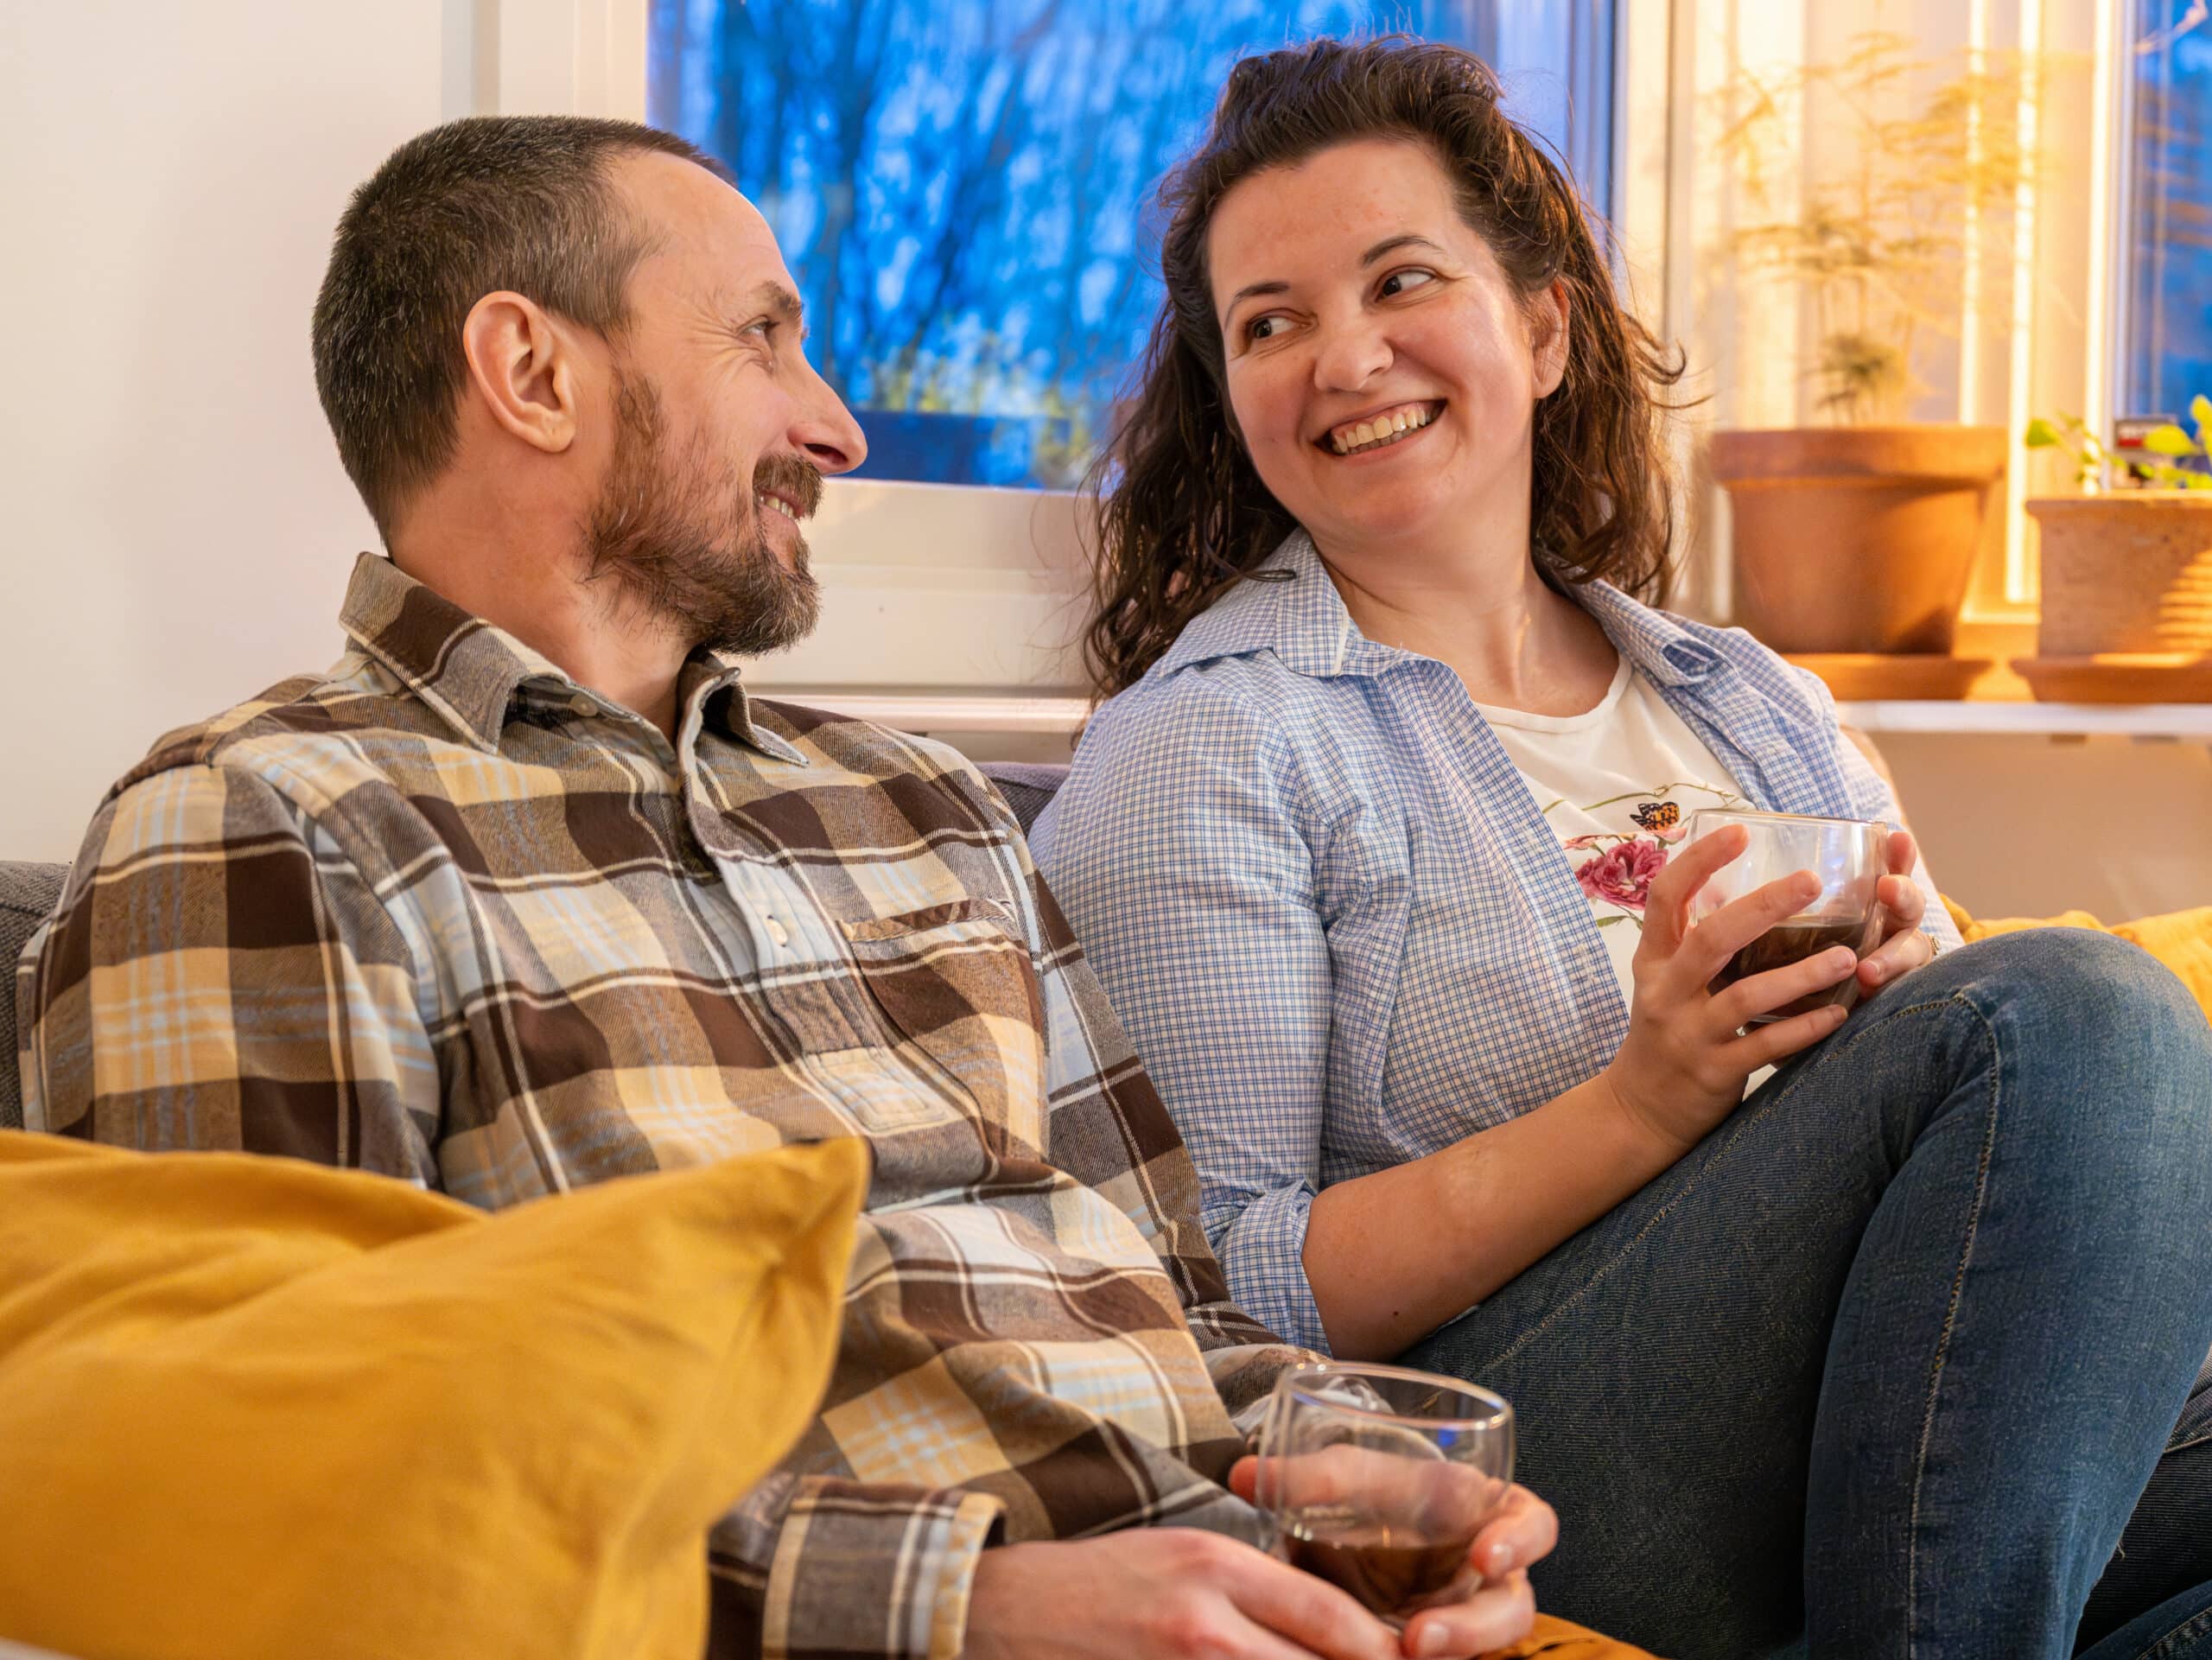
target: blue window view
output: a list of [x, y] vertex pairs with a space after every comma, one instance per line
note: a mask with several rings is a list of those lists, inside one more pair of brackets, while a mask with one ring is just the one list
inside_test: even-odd
[[2203, 0], [2139, 0], [2135, 8], [2134, 118], [2131, 161], [2131, 217], [2125, 251], [2132, 276], [2124, 363], [2123, 413], [2179, 415], [2196, 393], [2212, 396], [2212, 21]]
[[1241, 56], [1308, 37], [1404, 31], [1469, 47], [1501, 71], [1512, 111], [1567, 157], [1589, 200], [1608, 206], [1612, 137], [1611, 0], [652, 0], [648, 116], [723, 160], [769, 220], [804, 292], [814, 361], [860, 416], [871, 442], [867, 476], [1054, 488], [1076, 483], [1110, 432], [1113, 407], [1160, 304], [1151, 207], [1160, 178], [1199, 138], [1230, 67]]

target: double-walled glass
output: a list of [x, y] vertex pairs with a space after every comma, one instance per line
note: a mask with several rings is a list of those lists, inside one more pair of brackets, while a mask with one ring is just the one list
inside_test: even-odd
[[[1709, 878], [1690, 903], [1692, 922], [1769, 883], [1808, 870], [1821, 881], [1821, 892], [1808, 905], [1738, 951], [1710, 983], [1716, 994], [1741, 978], [1790, 964], [1839, 944], [1849, 945], [1862, 960], [1880, 941], [1881, 916], [1875, 887], [1886, 871], [1886, 847], [1891, 826], [1876, 822], [1726, 810], [1705, 810], [1691, 816], [1683, 847], [1730, 826], [1741, 825], [1749, 835], [1745, 850]], [[1751, 1019], [1754, 1025], [1783, 1019], [1857, 997], [1855, 976]]]
[[1454, 1379], [1395, 1367], [1329, 1362], [1296, 1367], [1279, 1378], [1262, 1431], [1255, 1498], [1276, 1528], [1281, 1547], [1294, 1564], [1338, 1585], [1394, 1627], [1425, 1607], [1463, 1599], [1481, 1584], [1469, 1557], [1474, 1538], [1501, 1504], [1512, 1479], [1515, 1439], [1513, 1411], [1501, 1396]]

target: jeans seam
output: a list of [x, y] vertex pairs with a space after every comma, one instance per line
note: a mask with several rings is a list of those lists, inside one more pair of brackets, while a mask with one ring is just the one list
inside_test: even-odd
[[1904, 1638], [1907, 1660], [1916, 1652], [1917, 1560], [1921, 1499], [1941, 1384], [1963, 1289], [1986, 1205], [1987, 1186], [2001, 1104], [2002, 1057], [1994, 1031], [1979, 1008], [1962, 997], [1946, 999], [1967, 1009], [1981, 1027], [1992, 1056], [1986, 1127], [1971, 1204], [1943, 1322], [1930, 1365], [1922, 1429], [1916, 1452], [1908, 1521], [1906, 1595]]
[[2148, 1649], [2142, 1651], [2137, 1660], [2162, 1660], [2180, 1651], [2175, 1646], [2179, 1641], [2190, 1640], [2212, 1631], [2212, 1608], [2197, 1612], [2184, 1619], [2182, 1623], [2164, 1633]]
[[[1734, 1143], [1749, 1128], [1780, 1109], [1810, 1073], [1810, 1067], [1789, 1078], [1779, 1091], [1754, 1114], [1732, 1125], [1727, 1140], [1693, 1180], [1658, 1211], [1605, 1262], [1598, 1266], [1572, 1293], [1476, 1370], [1489, 1371], [1507, 1364], [1575, 1307], [1611, 1275], [1631, 1251], [1681, 1205], [1700, 1188], [1707, 1174], [1732, 1153]], [[1946, 1008], [1957, 1002], [1973, 1010], [1973, 1005], [1955, 994], [1927, 1002], [1880, 1011], [1885, 1016], [1898, 1019]], [[1824, 1049], [1816, 1065], [1847, 1054], [1870, 1030], [1864, 1025], [1845, 1040]]]

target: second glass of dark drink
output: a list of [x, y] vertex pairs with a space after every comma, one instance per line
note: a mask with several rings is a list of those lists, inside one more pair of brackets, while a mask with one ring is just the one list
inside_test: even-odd
[[[1729, 826], [1741, 825], [1749, 835], [1745, 850], [1710, 877], [1690, 904], [1693, 922], [1770, 882], [1810, 870], [1822, 885], [1814, 901], [1738, 951], [1710, 983], [1715, 994], [1742, 978], [1790, 964], [1842, 944], [1862, 958], [1879, 943], [1881, 919], [1875, 887], [1886, 871], [1886, 847], [1891, 826], [1874, 822], [1738, 811], [1707, 810], [1691, 816], [1683, 848]], [[1856, 998], [1857, 980], [1850, 977], [1751, 1019], [1759, 1025]]]
[[1331, 1362], [1298, 1366], [1279, 1378], [1262, 1434], [1255, 1498], [1277, 1530], [1281, 1546], [1293, 1564], [1339, 1586], [1395, 1628], [1424, 1608], [1463, 1599], [1482, 1582], [1469, 1557], [1475, 1536], [1496, 1511], [1510, 1485], [1514, 1454], [1514, 1415], [1504, 1399], [1487, 1390], [1441, 1377], [1386, 1365]]

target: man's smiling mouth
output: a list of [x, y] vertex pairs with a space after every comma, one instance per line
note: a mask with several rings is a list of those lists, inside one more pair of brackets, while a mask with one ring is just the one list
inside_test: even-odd
[[1325, 453], [1340, 456], [1361, 454], [1402, 442], [1409, 434], [1424, 429], [1444, 410], [1445, 400], [1413, 401], [1393, 406], [1363, 418], [1341, 423], [1314, 442]]

